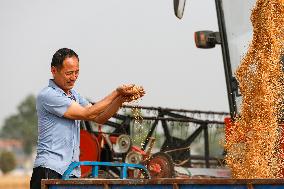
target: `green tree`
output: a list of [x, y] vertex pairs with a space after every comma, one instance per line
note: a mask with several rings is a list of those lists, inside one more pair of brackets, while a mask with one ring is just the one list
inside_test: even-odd
[[13, 170], [16, 166], [16, 161], [15, 157], [13, 153], [8, 151], [3, 151], [0, 155], [0, 167], [1, 171], [5, 174]]
[[18, 107], [18, 112], [14, 115], [9, 116], [5, 121], [0, 133], [0, 137], [8, 139], [17, 139], [22, 141], [24, 146], [24, 151], [27, 155], [31, 154], [32, 150], [32, 148], [36, 145], [37, 139], [37, 124], [36, 105], [36, 101], [34, 96], [33, 95], [29, 95], [22, 101]]

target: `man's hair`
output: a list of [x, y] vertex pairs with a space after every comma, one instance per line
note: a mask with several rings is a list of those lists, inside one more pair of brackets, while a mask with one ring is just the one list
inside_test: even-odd
[[62, 68], [63, 62], [66, 58], [76, 57], [78, 60], [79, 62], [79, 58], [77, 54], [71, 49], [66, 48], [62, 48], [57, 51], [56, 52], [53, 56], [51, 64], [51, 68], [53, 66], [60, 69]]

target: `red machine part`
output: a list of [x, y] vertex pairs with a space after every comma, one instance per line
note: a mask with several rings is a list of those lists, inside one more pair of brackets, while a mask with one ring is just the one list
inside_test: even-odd
[[[100, 124], [98, 125], [98, 129], [99, 135], [98, 133], [97, 141], [99, 141], [100, 148], [101, 146], [102, 148], [105, 144], [106, 143], [102, 129], [102, 125]], [[109, 136], [109, 139], [112, 144], [115, 144], [117, 140], [118, 136]]]
[[146, 152], [139, 147], [137, 146], [133, 146], [132, 145], [131, 150], [139, 153], [143, 156], [146, 156], [147, 155]]
[[[99, 143], [97, 137], [94, 135], [85, 130], [81, 130], [80, 133], [80, 161], [100, 161], [100, 153], [101, 151]], [[81, 166], [81, 177], [86, 177], [91, 173], [92, 167], [93, 166]]]
[[237, 127], [239, 126], [237, 122], [233, 122], [233, 121], [230, 117], [226, 117], [224, 120], [225, 126], [225, 140], [228, 141], [229, 141], [232, 136], [234, 136], [234, 133], [235, 135], [237, 131], [238, 133], [238, 138], [236, 139], [235, 137], [234, 140], [235, 142], [239, 142], [240, 143], [246, 141], [246, 139], [245, 135], [240, 133], [241, 132], [238, 132]]
[[109, 136], [109, 138], [112, 144], [115, 144], [117, 142], [118, 136]]
[[231, 118], [230, 117], [226, 117], [224, 118], [225, 128], [225, 137], [226, 141], [228, 141], [230, 136], [232, 133], [231, 134], [232, 127], [232, 123], [233, 125]]
[[172, 158], [167, 154], [162, 152], [158, 152], [158, 153], [152, 155], [150, 159], [146, 161], [146, 163], [145, 164], [152, 178], [172, 178], [174, 175], [174, 164]]

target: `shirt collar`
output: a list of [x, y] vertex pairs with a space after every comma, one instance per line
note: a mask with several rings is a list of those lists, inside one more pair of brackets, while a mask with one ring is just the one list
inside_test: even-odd
[[54, 81], [54, 79], [50, 79], [49, 81], [49, 85], [48, 86], [53, 88], [54, 89], [58, 91], [66, 96], [71, 97], [70, 99], [74, 100], [75, 101], [76, 101], [76, 97], [74, 95], [73, 89], [70, 90], [70, 94], [72, 94], [70, 96], [68, 95], [57, 85], [56, 84]]
[[53, 79], [50, 79], [49, 81], [49, 85], [47, 86], [51, 87], [56, 90], [59, 91], [67, 96], [67, 94], [57, 85], [56, 84]]

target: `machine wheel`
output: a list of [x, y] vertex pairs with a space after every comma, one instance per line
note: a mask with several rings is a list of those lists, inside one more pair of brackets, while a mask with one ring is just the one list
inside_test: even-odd
[[[100, 159], [100, 154], [101, 150], [96, 136], [92, 134], [85, 130], [81, 130], [80, 133], [80, 161], [99, 161]], [[81, 166], [81, 177], [87, 177], [91, 174], [92, 166]]]
[[172, 178], [174, 175], [174, 164], [172, 158], [167, 154], [162, 152], [158, 152], [158, 153], [152, 155], [150, 159], [145, 162], [145, 166], [146, 166], [152, 178]]

